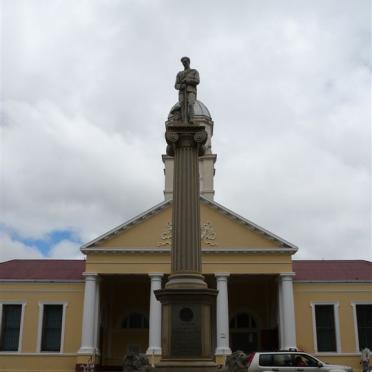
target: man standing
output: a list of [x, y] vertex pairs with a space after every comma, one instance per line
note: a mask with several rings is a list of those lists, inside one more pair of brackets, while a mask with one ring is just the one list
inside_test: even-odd
[[184, 70], [178, 73], [176, 79], [175, 87], [179, 92], [179, 102], [183, 123], [192, 122], [192, 118], [194, 114], [193, 106], [196, 100], [197, 92], [196, 86], [199, 84], [200, 80], [198, 71], [190, 68], [190, 57], [182, 57], [181, 61], [184, 67]]

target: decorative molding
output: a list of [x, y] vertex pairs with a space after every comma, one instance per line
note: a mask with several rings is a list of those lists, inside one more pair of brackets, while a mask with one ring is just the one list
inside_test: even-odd
[[214, 201], [208, 199], [201, 195], [201, 201], [216, 209], [220, 211], [224, 214], [246, 226], [251, 230], [256, 232], [262, 235], [271, 240], [279, 242], [281, 247], [285, 247], [294, 249], [296, 253], [298, 247], [292, 244], [276, 235], [265, 229], [257, 225], [251, 221], [241, 216], [218, 203]]
[[372, 283], [372, 280], [358, 279], [354, 279], [356, 280], [295, 280], [296, 283], [327, 283], [329, 284], [330, 283], [335, 284], [333, 283], [346, 284], [357, 284], [368, 283]]
[[[24, 356], [33, 356], [38, 357], [42, 356], [43, 357], [47, 356], [52, 357], [75, 357], [79, 355], [78, 353], [68, 353], [48, 352], [0, 352], [0, 356], [17, 356], [15, 357]], [[40, 370], [37, 370], [37, 372], [40, 372]], [[29, 372], [32, 370], [28, 370]]]
[[208, 222], [203, 223], [201, 227], [201, 241], [206, 245], [212, 246], [216, 246], [218, 243], [214, 240], [216, 240], [216, 233], [213, 226], [211, 222], [207, 221]]
[[[215, 246], [219, 243], [216, 243], [215, 238], [216, 240], [216, 233], [212, 224], [213, 223], [209, 221], [204, 223], [200, 225], [201, 235], [201, 242], [209, 246]], [[172, 241], [172, 223], [168, 221], [167, 225], [166, 230], [161, 233], [160, 236], [161, 241], [159, 241], [156, 245], [159, 247], [163, 246], [167, 246], [171, 247]]]
[[[124, 223], [112, 229], [106, 233], [87, 243], [81, 246], [81, 251], [84, 253], [88, 253], [91, 249], [95, 249], [97, 247], [98, 243], [110, 239], [121, 232], [130, 228], [152, 217], [172, 204], [172, 199], [168, 199], [156, 205], [152, 208], [144, 212]], [[245, 226], [252, 231], [264, 236], [269, 240], [277, 242], [281, 248], [286, 248], [291, 249], [292, 254], [297, 253], [298, 247], [281, 238], [267, 230], [246, 219], [214, 201], [207, 198], [201, 195], [200, 197], [200, 201], [219, 211], [223, 214]]]
[[29, 290], [24, 288], [22, 289], [3, 289], [2, 287], [1, 292], [21, 292], [26, 293], [24, 292], [31, 293], [81, 293], [83, 292], [83, 288], [82, 290], [66, 290], [50, 289], [46, 290], [42, 289], [35, 289]]
[[348, 290], [338, 289], [340, 290], [328, 289], [322, 289], [316, 288], [318, 289], [300, 290], [296, 289], [295, 291], [297, 292], [312, 293], [367, 293], [365, 292], [370, 293], [372, 294], [372, 289]]
[[56, 284], [54, 283], [63, 284], [82, 283], [84, 283], [84, 280], [62, 280], [44, 279], [0, 279], [0, 283], [15, 283], [19, 284], [20, 282], [25, 283], [51, 283]]
[[[272, 254], [291, 255], [296, 252], [291, 248], [284, 248], [280, 247], [274, 248], [227, 248], [228, 247], [221, 248], [217, 248], [205, 247], [201, 249], [203, 254], [249, 254], [247, 255], [256, 254], [263, 254], [268, 255]], [[146, 248], [137, 247], [129, 248], [120, 248], [122, 247], [115, 248], [95, 247], [80, 250], [84, 253], [89, 254], [170, 254], [171, 248], [152, 247]]]
[[157, 244], [158, 247], [165, 246], [171, 246], [172, 236], [172, 226], [171, 222], [168, 222], [167, 225], [166, 230], [161, 233], [160, 236], [161, 242], [160, 240]]
[[97, 242], [107, 240], [118, 234], [122, 231], [127, 229], [145, 220], [158, 213], [172, 203], [172, 199], [161, 202], [150, 209], [142, 213], [122, 224], [108, 231], [108, 232], [85, 244], [81, 246], [81, 251], [84, 252], [84, 250], [90, 247], [94, 247]]

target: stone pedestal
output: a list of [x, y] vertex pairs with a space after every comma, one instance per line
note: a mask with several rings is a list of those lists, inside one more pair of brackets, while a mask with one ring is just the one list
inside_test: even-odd
[[162, 303], [162, 359], [156, 366], [156, 371], [165, 372], [215, 372], [217, 367], [214, 361], [214, 336], [213, 331], [215, 322], [213, 312], [217, 291], [212, 289], [208, 289], [201, 272], [200, 222], [199, 156], [204, 155], [207, 136], [204, 126], [190, 125], [175, 122], [167, 126], [166, 139], [168, 144], [167, 155], [174, 156], [173, 203], [172, 222], [172, 247], [171, 274], [163, 290], [155, 291], [156, 298]]
[[194, 372], [198, 371], [209, 372], [216, 372], [216, 365], [214, 362], [214, 335], [211, 331], [215, 323], [213, 308], [217, 291], [213, 289], [204, 288], [206, 289], [168, 289], [160, 290], [155, 292], [157, 297], [162, 303], [162, 357], [160, 363], [157, 364], [156, 371], [165, 372], [173, 371], [176, 372]]

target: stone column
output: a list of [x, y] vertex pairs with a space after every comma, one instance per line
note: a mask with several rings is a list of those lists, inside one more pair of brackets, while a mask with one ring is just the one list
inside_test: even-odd
[[216, 310], [216, 327], [217, 345], [215, 353], [217, 355], [227, 355], [231, 354], [231, 350], [229, 346], [229, 321], [228, 298], [228, 282], [229, 273], [216, 273], [217, 287], [218, 293], [217, 297]]
[[162, 304], [162, 356], [160, 362], [156, 364], [156, 372], [217, 372], [217, 366], [214, 359], [213, 329], [215, 322], [213, 310], [217, 293], [216, 289], [208, 289], [202, 273], [201, 256], [200, 205], [200, 187], [198, 167], [198, 157], [204, 154], [207, 135], [204, 127], [176, 122], [167, 126], [166, 135], [167, 145], [167, 155], [174, 156], [174, 166], [172, 218], [172, 225], [171, 273], [164, 289], [156, 290], [155, 294]]
[[280, 348], [286, 350], [292, 348], [296, 348], [296, 340], [295, 317], [294, 305], [293, 290], [293, 279], [294, 273], [280, 273], [279, 292], [280, 297], [279, 302], [279, 306], [280, 314], [279, 318], [282, 323], [280, 326], [281, 335], [280, 339], [281, 343]]
[[188, 126], [168, 126], [166, 133], [166, 139], [168, 144], [167, 155], [174, 155], [174, 183], [172, 223], [172, 234], [173, 240], [172, 249], [171, 274], [165, 288], [206, 288], [207, 286], [201, 273], [200, 201], [199, 202], [200, 192], [199, 172], [198, 168], [199, 164], [198, 158], [203, 152], [203, 146], [207, 139], [207, 134], [204, 127]]
[[95, 323], [96, 319], [95, 312], [96, 306], [97, 284], [97, 273], [84, 273], [85, 279], [84, 301], [82, 327], [81, 346], [79, 352], [81, 354], [94, 354], [95, 350], [95, 335], [96, 325]]
[[278, 282], [277, 280], [278, 286], [278, 294], [277, 298], [278, 304], [278, 329], [279, 345], [279, 349], [282, 349], [284, 344], [283, 339], [283, 313], [282, 294], [282, 288], [280, 280], [280, 277], [278, 277]]
[[163, 273], [148, 273], [151, 279], [150, 300], [150, 306], [149, 329], [149, 346], [146, 353], [150, 355], [161, 355], [161, 321], [162, 323], [161, 314], [161, 303], [157, 300], [153, 291], [161, 289], [162, 285], [162, 279]]
[[97, 354], [101, 353], [100, 352], [99, 348], [100, 326], [100, 297], [100, 278], [98, 277], [96, 281], [96, 286], [95, 303], [95, 307], [94, 312], [95, 310], [94, 329], [94, 346]]

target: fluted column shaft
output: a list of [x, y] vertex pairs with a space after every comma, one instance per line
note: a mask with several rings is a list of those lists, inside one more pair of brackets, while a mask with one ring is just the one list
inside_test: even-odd
[[174, 253], [172, 256], [172, 272], [201, 272], [200, 249], [200, 216], [198, 212], [200, 207], [199, 202], [199, 182], [195, 182], [198, 178], [198, 162], [197, 149], [192, 138], [182, 138], [182, 145], [177, 147], [175, 155], [174, 200], [173, 209], [175, 212], [172, 217], [173, 231], [173, 243]]
[[207, 141], [207, 134], [203, 127], [195, 126], [178, 126], [168, 126], [166, 134], [167, 143], [171, 146], [170, 151], [174, 157], [174, 169], [172, 229], [172, 234], [173, 238], [172, 247], [171, 275], [167, 284], [168, 288], [174, 284], [186, 286], [206, 286], [202, 278], [201, 273], [200, 213], [199, 168], [199, 163], [198, 158], [201, 153], [203, 144]]

